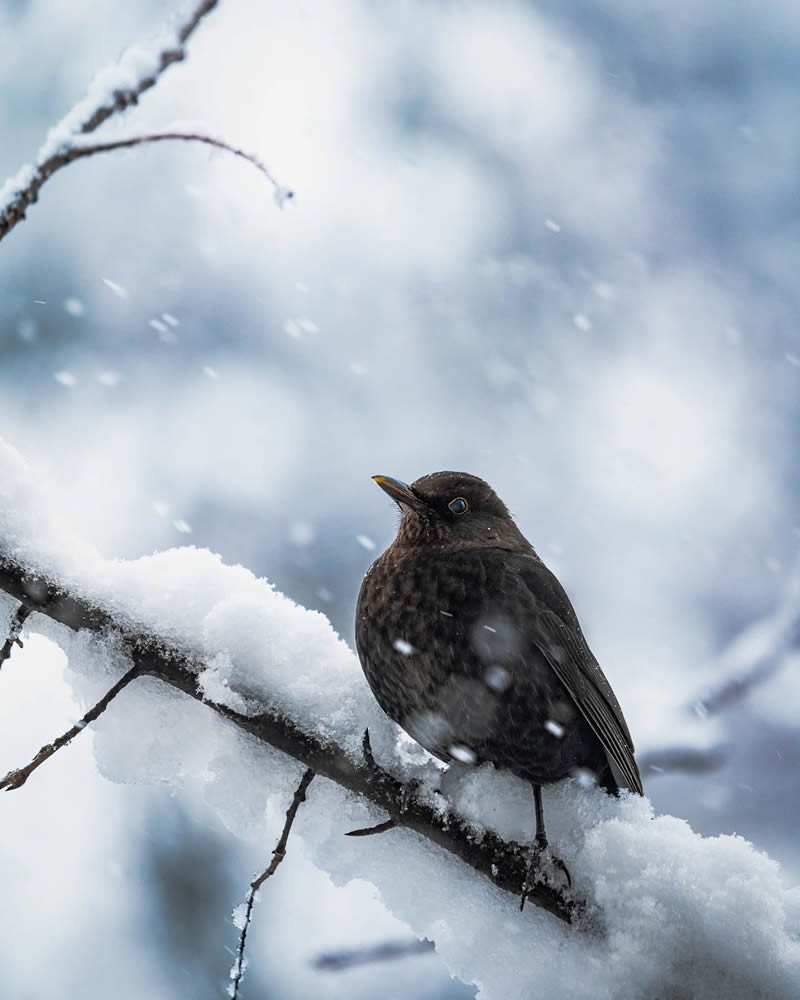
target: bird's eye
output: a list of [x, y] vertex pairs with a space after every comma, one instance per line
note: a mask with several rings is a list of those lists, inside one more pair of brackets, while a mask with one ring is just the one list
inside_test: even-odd
[[464, 514], [469, 508], [467, 501], [462, 497], [457, 497], [448, 504], [449, 510], [455, 514]]

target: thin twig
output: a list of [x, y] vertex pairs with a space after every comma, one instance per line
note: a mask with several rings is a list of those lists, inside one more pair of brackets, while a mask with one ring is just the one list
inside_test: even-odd
[[296, 814], [301, 803], [305, 801], [307, 789], [315, 775], [313, 770], [309, 768], [304, 773], [286, 813], [286, 818], [280, 839], [272, 853], [272, 859], [267, 869], [250, 884], [246, 899], [246, 908], [234, 965], [231, 971], [231, 984], [228, 991], [232, 1000], [237, 1000], [240, 986], [246, 966], [244, 959], [245, 945], [256, 894], [263, 883], [274, 874], [285, 856], [288, 839]]
[[171, 65], [184, 59], [186, 54], [186, 43], [200, 23], [218, 5], [218, 0], [202, 0], [190, 9], [175, 29], [166, 35], [150, 71], [144, 71], [131, 85], [112, 88], [109, 95], [105, 80], [113, 76], [118, 67], [123, 66], [134, 75], [142, 56], [142, 47], [136, 46], [124, 53], [117, 66], [108, 68], [97, 76], [85, 98], [72, 108], [50, 132], [40, 150], [34, 167], [24, 167], [4, 185], [0, 185], [0, 241], [25, 217], [27, 209], [37, 201], [42, 186], [60, 169], [72, 160], [68, 155], [72, 138], [92, 133], [112, 116], [136, 104], [143, 93], [154, 86], [164, 71]]
[[24, 603], [19, 605], [9, 624], [9, 631], [8, 636], [0, 651], [0, 670], [4, 661], [9, 659], [14, 645], [22, 646], [22, 642], [20, 638], [21, 631], [25, 621], [32, 612], [33, 609], [27, 606]]
[[0, 782], [0, 790], [12, 790], [20, 788], [37, 768], [64, 746], [68, 745], [88, 724], [96, 720], [106, 709], [111, 702], [140, 672], [138, 666], [133, 666], [120, 679], [85, 715], [66, 732], [52, 743], [43, 746], [31, 762], [26, 766], [17, 770], [9, 772]]
[[311, 963], [314, 968], [320, 971], [337, 972], [368, 964], [427, 954], [435, 951], [435, 942], [426, 938], [418, 939], [414, 938], [407, 941], [389, 941], [370, 947], [320, 954]]
[[168, 141], [180, 141], [201, 143], [225, 151], [250, 163], [266, 177], [281, 196], [281, 200], [290, 200], [295, 196], [292, 191], [281, 186], [265, 164], [254, 154], [228, 143], [221, 139], [200, 133], [162, 132], [91, 144], [82, 144], [71, 146], [63, 151], [64, 164], [98, 153], [107, 152], [153, 143]]
[[399, 825], [398, 820], [391, 818], [387, 820], [370, 827], [360, 828], [348, 832], [344, 835], [351, 837], [361, 837], [380, 834], [395, 828]]

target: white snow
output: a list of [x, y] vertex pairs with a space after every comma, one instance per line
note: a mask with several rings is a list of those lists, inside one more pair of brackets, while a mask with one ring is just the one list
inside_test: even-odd
[[584, 313], [578, 313], [573, 316], [573, 324], [579, 329], [583, 331], [587, 331], [591, 329], [592, 325], [591, 321]]
[[232, 913], [232, 921], [234, 925], [238, 930], [242, 930], [245, 924], [247, 906], [246, 903], [241, 903], [235, 907]]
[[292, 189], [282, 185], [276, 185], [273, 194], [273, 199], [276, 205], [281, 209], [294, 199], [294, 193]]
[[113, 280], [108, 278], [103, 278], [103, 283], [117, 296], [122, 299], [127, 299], [129, 296], [129, 292], [124, 286]]
[[[590, 921], [572, 929], [531, 905], [520, 914], [517, 899], [412, 832], [402, 829], [353, 841], [344, 832], [385, 819], [385, 815], [327, 780], [315, 780], [297, 820], [295, 835], [309, 858], [341, 886], [356, 878], [374, 884], [388, 908], [418, 935], [431, 937], [452, 974], [477, 985], [481, 1000], [520, 1000], [534, 996], [574, 998], [794, 998], [800, 995], [800, 890], [785, 887], [778, 865], [739, 836], [701, 837], [677, 817], [654, 816], [648, 800], [632, 796], [613, 799], [578, 779], [544, 789], [550, 843], [571, 871], [575, 891], [590, 903]], [[107, 560], [74, 537], [52, 508], [59, 491], [36, 478], [15, 450], [0, 440], [0, 550], [111, 610], [119, 620], [141, 627], [197, 657], [204, 695], [248, 713], [269, 706], [291, 715], [301, 727], [339, 743], [353, 760], [361, 760], [360, 738], [368, 725], [377, 762], [400, 776], [420, 778], [425, 796], [442, 784], [441, 809], [454, 808], [480, 831], [531, 842], [535, 827], [530, 786], [489, 766], [443, 770], [422, 751], [409, 752], [409, 743], [378, 709], [351, 649], [336, 635], [324, 615], [300, 607], [242, 566], [228, 566], [207, 549], [178, 548], [133, 560]], [[138, 679], [93, 727], [97, 766], [110, 780], [166, 782], [196, 789], [235, 834], [263, 845], [290, 800], [303, 766], [247, 737], [208, 708], [152, 678]], [[125, 657], [112, 638], [72, 632], [36, 614], [25, 627], [57, 641], [69, 658], [67, 678], [83, 702], [98, 697], [125, 668]], [[11, 601], [1, 600], [2, 620], [12, 612]]]
[[38, 336], [38, 327], [36, 322], [30, 318], [24, 318], [17, 324], [17, 335], [21, 340], [29, 343], [35, 341]]
[[289, 532], [289, 539], [295, 546], [304, 547], [310, 545], [314, 540], [316, 533], [313, 524], [303, 520], [297, 520], [290, 525]]
[[76, 297], [68, 297], [64, 302], [64, 308], [67, 313], [72, 316], [77, 317], [84, 315], [86, 310], [85, 304], [81, 300]]

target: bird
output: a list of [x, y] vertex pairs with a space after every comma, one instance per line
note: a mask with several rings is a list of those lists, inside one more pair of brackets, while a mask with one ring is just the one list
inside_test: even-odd
[[487, 761], [528, 781], [533, 789], [536, 830], [529, 873], [522, 888], [521, 908], [525, 903], [529, 880], [545, 855], [572, 881], [565, 865], [548, 847], [541, 788], [567, 777], [591, 775], [611, 796], [623, 789], [644, 794], [631, 736], [615, 694], [589, 647], [565, 590], [518, 528], [506, 506], [487, 482], [471, 474], [444, 471], [422, 476], [409, 485], [388, 475], [371, 477], [397, 504], [401, 516], [395, 539], [366, 571], [356, 605], [355, 634], [357, 653], [368, 684], [383, 711], [427, 751], [444, 762], [479, 766]]

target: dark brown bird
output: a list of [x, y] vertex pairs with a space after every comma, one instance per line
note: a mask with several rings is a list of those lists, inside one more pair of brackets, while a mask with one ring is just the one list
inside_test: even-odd
[[[441, 472], [421, 477], [410, 486], [386, 476], [372, 477], [399, 505], [402, 517], [396, 538], [365, 575], [358, 598], [355, 628], [357, 650], [368, 682], [382, 709], [430, 753], [445, 761], [477, 764], [488, 760], [532, 782], [537, 824], [534, 865], [547, 846], [540, 786], [588, 770], [611, 795], [623, 787], [643, 795], [632, 739], [615, 695], [587, 643], [566, 592], [515, 525], [505, 505], [485, 481], [465, 473]], [[561, 861], [553, 860], [570, 878]]]

